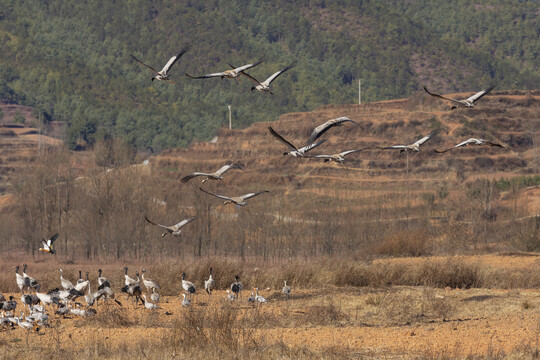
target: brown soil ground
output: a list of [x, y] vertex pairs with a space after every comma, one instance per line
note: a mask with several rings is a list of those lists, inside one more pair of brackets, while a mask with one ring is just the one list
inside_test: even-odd
[[[398, 287], [374, 288], [334, 287], [330, 285], [322, 289], [293, 289], [291, 299], [286, 302], [279, 289], [265, 290], [260, 293], [270, 301], [257, 307], [247, 304], [248, 291], [244, 291], [240, 301], [233, 303], [227, 302], [225, 291], [215, 291], [211, 297], [199, 289], [191, 308], [182, 308], [182, 296], [164, 296], [159, 304], [161, 309], [151, 312], [140, 306], [136, 310], [122, 294], [116, 297], [123, 303], [123, 308], [113, 304], [99, 307], [95, 318], [62, 318], [51, 316], [51, 328], [42, 327], [38, 332], [17, 329], [0, 332], [0, 351], [22, 351], [31, 358], [36, 358], [35, 350], [60, 348], [75, 352], [92, 347], [98, 342], [110, 349], [120, 349], [127, 344], [133, 344], [143, 338], [149, 341], [167, 338], [177, 322], [190, 314], [214, 313], [225, 307], [239, 308], [241, 318], [252, 320], [249, 330], [257, 341], [264, 341], [268, 346], [280, 344], [290, 348], [307, 348], [315, 352], [338, 348], [343, 356], [354, 357], [360, 355], [372, 358], [457, 357], [509, 354], [537, 347], [540, 330], [540, 294], [539, 290], [463, 289], [438, 289], [422, 287]], [[538, 256], [484, 256], [480, 257], [463, 257], [464, 261], [473, 261], [497, 267], [525, 267], [538, 262]], [[105, 321], [99, 314], [113, 311], [113, 316], [120, 316], [127, 324], [115, 324], [114, 320]], [[395, 259], [379, 261], [397, 261], [420, 262], [426, 259]], [[27, 352], [23, 351], [28, 341], [32, 345]]]

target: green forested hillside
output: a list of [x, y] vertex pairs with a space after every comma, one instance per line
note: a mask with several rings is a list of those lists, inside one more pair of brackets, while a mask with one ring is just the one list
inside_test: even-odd
[[[364, 102], [407, 96], [427, 85], [439, 91], [475, 91], [495, 80], [501, 89], [517, 88], [524, 89], [537, 88], [540, 83], [540, 7], [539, 1], [467, 0], [365, 1], [270, 1], [252, 0], [180, 1], [164, 0], [88, 1], [0, 0], [0, 100], [35, 106], [47, 121], [56, 120], [67, 122], [66, 142], [74, 148], [77, 138], [90, 143], [104, 136], [121, 137], [140, 150], [159, 151], [164, 148], [185, 145], [194, 139], [208, 139], [227, 119], [227, 105], [232, 104], [234, 127], [244, 127], [253, 122], [274, 120], [282, 113], [309, 110], [326, 103], [353, 103], [357, 101], [358, 79], [362, 79], [362, 95]], [[183, 73], [199, 74], [226, 70], [229, 62], [237, 66], [259, 59], [265, 53], [265, 62], [248, 72], [261, 80], [297, 58], [299, 64], [273, 84], [274, 95], [250, 92], [251, 83], [216, 79], [195, 80], [185, 77]], [[171, 77], [178, 85], [150, 81], [151, 72], [130, 58], [130, 53], [158, 69], [187, 42], [193, 42], [193, 48], [172, 68]]]

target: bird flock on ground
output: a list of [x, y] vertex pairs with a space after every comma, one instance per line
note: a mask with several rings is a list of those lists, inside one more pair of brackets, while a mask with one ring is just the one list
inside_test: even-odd
[[[59, 269], [60, 286], [47, 292], [41, 292], [41, 284], [25, 272], [28, 264], [24, 264], [21, 275], [19, 265], [13, 267], [17, 286], [21, 292], [20, 303], [20, 316], [15, 316], [18, 304], [13, 294], [7, 299], [0, 293], [0, 330], [12, 329], [18, 326], [26, 330], [38, 330], [43, 327], [49, 327], [49, 314], [53, 312], [56, 316], [67, 317], [72, 316], [85, 317], [96, 315], [101, 300], [102, 306], [123, 306], [118, 297], [123, 294], [135, 309], [140, 305], [149, 310], [159, 310], [161, 288], [157, 281], [147, 278], [145, 268], [135, 272], [135, 279], [128, 274], [128, 267], [124, 267], [124, 280], [120, 295], [114, 290], [109, 280], [103, 276], [102, 270], [98, 269], [97, 288], [93, 292], [88, 271], [84, 280], [82, 276], [82, 270], [79, 270], [79, 277], [75, 283], [64, 277], [63, 269]], [[182, 298], [182, 307], [190, 307], [196, 292], [196, 285], [185, 279], [187, 275], [184, 271], [181, 275]], [[222, 300], [230, 302], [239, 302], [243, 287], [238, 274], [227, 290], [227, 296]], [[216, 288], [212, 267], [210, 267], [208, 279], [204, 281], [204, 290], [210, 297]], [[246, 302], [254, 304], [267, 303], [266, 299], [259, 294], [259, 290], [256, 286]], [[290, 299], [291, 289], [287, 284], [285, 280], [282, 292], [286, 300]], [[169, 311], [165, 315], [173, 315]]]
[[[98, 271], [97, 285], [91, 286], [88, 271], [84, 280], [81, 271], [79, 271], [79, 278], [75, 284], [63, 277], [63, 270], [59, 268], [60, 278], [60, 287], [41, 294], [41, 285], [26, 273], [27, 265], [24, 263], [21, 275], [19, 265], [14, 267], [17, 285], [21, 292], [22, 311], [19, 317], [15, 316], [17, 302], [12, 295], [8, 301], [0, 294], [0, 309], [2, 313], [0, 324], [2, 328], [17, 325], [25, 329], [35, 329], [47, 324], [48, 309], [62, 316], [74, 315], [79, 316], [89, 316], [95, 314], [100, 301], [106, 306], [112, 305], [122, 306], [108, 279], [102, 276], [102, 269]], [[268, 127], [270, 134], [288, 148], [282, 155], [298, 158], [318, 159], [343, 165], [347, 156], [353, 154], [372, 149], [368, 147], [353, 149], [327, 154], [308, 155], [309, 152], [325, 143], [328, 139], [320, 138], [331, 129], [349, 123], [357, 128], [364, 129], [360, 124], [345, 116], [326, 121], [313, 129], [310, 135], [301, 146], [296, 146], [277, 132], [272, 126]], [[135, 272], [135, 279], [129, 276], [127, 266], [124, 270], [125, 281], [121, 291], [136, 308], [139, 303], [149, 310], [159, 309], [160, 293], [161, 287], [157, 282], [146, 277], [146, 269]], [[297, 65], [296, 60], [275, 73], [261, 83], [246, 72], [264, 62], [264, 56], [257, 61], [238, 67], [228, 64], [230, 69], [219, 72], [196, 76], [185, 73], [188, 78], [194, 79], [225, 78], [239, 80], [243, 75], [255, 84], [251, 89], [272, 94], [270, 84], [280, 76]], [[244, 170], [244, 164], [232, 162], [224, 165], [215, 172], [194, 172], [183, 177], [180, 182], [186, 183], [197, 177], [202, 177], [202, 185], [209, 180], [223, 182], [224, 174], [230, 170]], [[187, 52], [191, 49], [191, 44], [187, 44], [175, 56], [171, 57], [160, 72], [131, 54], [134, 60], [151, 70], [155, 75], [150, 79], [176, 84], [171, 78], [170, 71], [174, 64]], [[424, 89], [429, 95], [453, 102], [452, 109], [461, 106], [472, 109], [478, 100], [492, 91], [495, 85], [491, 86], [463, 100], [456, 99], [430, 92], [425, 86]], [[200, 191], [217, 198], [224, 200], [224, 205], [231, 203], [241, 207], [247, 205], [247, 200], [270, 191], [267, 190], [246, 193], [240, 196], [221, 195], [209, 191], [201, 186]], [[436, 131], [410, 144], [398, 144], [387, 146], [377, 146], [376, 149], [420, 152], [421, 146], [433, 137]], [[196, 216], [185, 219], [172, 226], [157, 223], [145, 216], [147, 222], [164, 230], [162, 237], [168, 234], [179, 237], [184, 226], [196, 220]], [[477, 138], [470, 138], [448, 149], [433, 150], [439, 154], [470, 145], [498, 147], [505, 148], [501, 144]], [[186, 279], [186, 273], [181, 273], [181, 285], [184, 291], [182, 306], [189, 307], [194, 300], [196, 285]], [[238, 275], [227, 290], [227, 300], [233, 302], [238, 301], [243, 288]], [[47, 240], [42, 239], [42, 247], [38, 250], [51, 254], [55, 254], [54, 244], [60, 235], [56, 233]], [[265, 298], [259, 294], [259, 289], [255, 287], [247, 302], [257, 304], [268, 302]], [[204, 289], [210, 296], [216, 287], [211, 267], [209, 277], [204, 283]], [[288, 301], [291, 295], [291, 288], [284, 279], [282, 293]], [[27, 309], [28, 315], [24, 316]]]

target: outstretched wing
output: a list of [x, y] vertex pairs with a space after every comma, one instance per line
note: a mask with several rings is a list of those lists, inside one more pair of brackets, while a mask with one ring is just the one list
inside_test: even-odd
[[370, 148], [364, 148], [362, 149], [358, 149], [346, 151], [340, 153], [341, 156], [345, 156], [350, 154], [353, 153], [360, 152], [368, 149]]
[[193, 178], [199, 176], [211, 176], [211, 174], [204, 173], [200, 172], [196, 172], [189, 174], [182, 178], [181, 181], [182, 183], [186, 183]]
[[[247, 73], [246, 73], [242, 71], [241, 70], [240, 74], [246, 77], [256, 84], [257, 85], [261, 85], [261, 83], [253, 77]], [[235, 67], [229, 64], [230, 66], [234, 68]]]
[[382, 150], [389, 149], [398, 149], [405, 150], [409, 149], [409, 146], [405, 145], [392, 145], [394, 146], [382, 147], [377, 147], [380, 149], [384, 149]]
[[312, 158], [327, 159], [333, 159], [333, 157], [332, 155], [328, 155], [323, 154], [319, 155], [305, 155], [304, 157], [308, 158]]
[[285, 144], [293, 150], [298, 151], [298, 149], [291, 143], [285, 139], [280, 135], [270, 126], [268, 128], [271, 134], [279, 140]]
[[430, 95], [436, 97], [451, 101], [461, 104], [463, 104], [463, 102], [462, 101], [447, 97], [434, 93], [430, 92], [427, 88], [427, 87], [424, 86], [424, 90]]
[[216, 171], [216, 173], [219, 177], [220, 176], [227, 171], [231, 169], [238, 169], [243, 170], [244, 168], [245, 167], [241, 164], [237, 163], [235, 163], [231, 164], [225, 165]]
[[287, 66], [281, 70], [277, 72], [272, 75], [261, 84], [268, 86], [269, 86], [271, 82], [275, 80], [278, 76], [297, 65], [297, 61], [295, 61]]
[[50, 242], [51, 247], [57, 238], [58, 238], [59, 234], [57, 233], [55, 234], [51, 237], [49, 241], [50, 241]]
[[477, 101], [478, 100], [482, 97], [488, 94], [494, 89], [496, 85], [494, 84], [493, 84], [488, 88], [483, 90], [475, 94], [468, 98], [467, 99], [468, 101], [473, 102]]
[[227, 74], [224, 72], [219, 72], [221, 73], [216, 73], [208, 74], [200, 76], [193, 76], [186, 73], [184, 74], [187, 76], [194, 79], [198, 79], [209, 78], [226, 76]]
[[134, 55], [130, 55], [132, 58], [141, 64], [145, 66], [155, 73], [158, 74], [160, 73], [152, 67], [146, 64], [135, 57]]
[[229, 200], [232, 201], [232, 198], [221, 195], [215, 194], [207, 191], [201, 187], [200, 186], [200, 190], [208, 194], [225, 200]]
[[300, 152], [304, 152], [305, 153], [322, 144], [323, 143], [329, 139], [323, 139], [319, 141], [305, 146], [297, 150]]
[[175, 228], [177, 230], [189, 223], [195, 220], [198, 217], [192, 217], [187, 219], [186, 219], [174, 225], [173, 228]]
[[337, 126], [345, 122], [351, 122], [362, 128], [359, 124], [347, 117], [341, 117], [333, 119], [332, 119], [316, 127], [313, 131], [309, 138], [306, 142], [306, 144], [308, 144], [312, 143], [318, 138], [331, 128], [335, 126]]
[[171, 57], [171, 58], [167, 63], [162, 70], [162, 72], [167, 73], [169, 70], [185, 53], [191, 49], [191, 43], [188, 43], [185, 47], [181, 49], [179, 53], [175, 56]]
[[240, 196], [243, 200], [246, 200], [259, 195], [263, 193], [266, 193], [270, 191], [264, 190], [266, 191], [262, 191], [255, 193], [250, 193]]
[[264, 57], [266, 56], [264, 56], [256, 62], [254, 63], [244, 65], [240, 67], [235, 68], [234, 71], [237, 72], [241, 72], [253, 67], [254, 67], [260, 64], [264, 61]]
[[152, 221], [145, 216], [144, 218], [150, 223], [154, 225], [165, 229], [170, 230], [170, 227], [168, 226], [159, 224]]
[[434, 133], [432, 133], [420, 139], [411, 145], [421, 146], [419, 145], [421, 145], [427, 141], [431, 138], [433, 137]]
[[485, 141], [485, 144], [492, 147], [499, 147], [504, 148], [506, 147], [502, 145], [502, 144], [490, 142], [489, 141]]

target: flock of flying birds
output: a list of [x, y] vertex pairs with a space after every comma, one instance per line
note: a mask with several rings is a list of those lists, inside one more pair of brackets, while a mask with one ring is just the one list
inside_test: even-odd
[[[91, 307], [101, 299], [106, 300], [111, 299], [121, 306], [108, 280], [102, 276], [102, 269], [98, 273], [98, 286], [96, 292], [92, 292], [87, 272], [84, 281], [79, 270], [79, 278], [75, 284], [64, 278], [62, 269], [59, 270], [62, 289], [58, 288], [45, 293], [40, 293], [40, 284], [26, 273], [26, 263], [20, 275], [18, 265], [14, 267], [17, 284], [22, 293], [21, 302], [29, 308], [30, 316], [13, 317], [13, 313], [17, 304], [12, 295], [8, 301], [0, 294], [0, 309], [2, 313], [0, 324], [3, 327], [16, 324], [28, 330], [46, 322], [47, 316], [45, 306], [56, 304], [58, 314], [65, 315], [70, 314], [85, 316], [96, 312]], [[345, 116], [329, 120], [313, 129], [308, 139], [299, 147], [286, 139], [269, 125], [268, 129], [271, 135], [286, 146], [288, 150], [282, 154], [298, 158], [314, 158], [343, 165], [346, 156], [369, 149], [369, 147], [347, 150], [332, 154], [307, 155], [307, 153], [323, 144], [328, 139], [320, 139], [331, 128], [350, 123], [362, 129], [361, 125]], [[158, 308], [160, 286], [156, 281], [145, 278], [146, 269], [141, 270], [141, 278], [136, 272], [136, 279], [129, 277], [127, 266], [124, 270], [125, 281], [122, 290], [132, 301], [135, 306], [140, 302], [150, 311]], [[240, 75], [250, 79], [255, 85], [250, 89], [273, 94], [269, 85], [282, 74], [296, 66], [296, 61], [274, 73], [261, 83], [245, 71], [260, 65], [264, 61], [264, 57], [255, 62], [238, 67], [228, 64], [230, 69], [224, 71], [197, 76], [193, 76], [185, 73], [187, 77], [194, 79], [202, 79], [219, 77], [239, 80]], [[222, 181], [225, 173], [233, 169], [244, 170], [244, 164], [232, 163], [223, 166], [213, 173], [195, 172], [182, 177], [181, 182], [186, 183], [197, 177], [203, 177], [202, 184], [209, 180]], [[133, 59], [148, 68], [155, 74], [151, 79], [175, 83], [170, 78], [169, 72], [173, 65], [192, 47], [189, 43], [176, 55], [170, 58], [160, 72], [131, 55]], [[463, 100], [455, 99], [430, 92], [425, 86], [424, 89], [429, 95], [453, 102], [452, 109], [462, 106], [472, 109], [478, 100], [492, 91], [495, 86], [487, 88]], [[240, 207], [247, 205], [247, 200], [267, 192], [267, 190], [249, 193], [239, 196], [227, 196], [213, 193], [200, 186], [202, 192], [220, 199], [225, 200], [224, 204], [232, 203]], [[157, 223], [144, 216], [147, 222], [164, 230], [162, 237], [166, 235], [181, 236], [181, 229], [197, 218], [191, 217], [171, 226]], [[421, 146], [436, 134], [432, 133], [411, 144], [399, 144], [375, 148], [384, 150], [419, 151]], [[469, 145], [481, 145], [505, 148], [501, 144], [476, 138], [471, 138], [445, 150], [433, 150], [438, 153], [443, 153]], [[183, 306], [189, 306], [196, 290], [195, 285], [185, 279], [187, 275], [182, 272]], [[243, 287], [237, 275], [227, 292], [227, 298], [232, 301], [237, 300]], [[47, 240], [43, 239], [40, 251], [55, 254], [54, 243], [59, 236], [56, 234]], [[204, 283], [204, 289], [210, 296], [215, 287], [211, 267], [209, 277]], [[257, 287], [247, 301], [255, 303], [267, 302], [258, 292]], [[284, 280], [283, 294], [289, 299], [291, 289]], [[76, 301], [83, 297], [87, 304], [85, 309]], [[142, 292], [141, 280], [151, 300]], [[36, 291], [25, 295], [24, 289]]]

